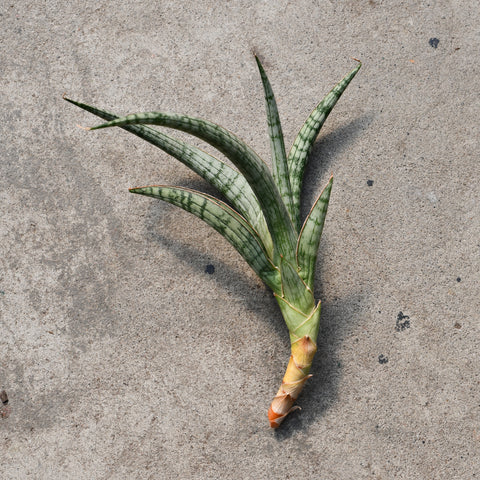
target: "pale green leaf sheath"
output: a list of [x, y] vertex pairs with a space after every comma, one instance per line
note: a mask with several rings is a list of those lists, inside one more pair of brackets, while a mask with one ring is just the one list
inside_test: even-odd
[[[136, 135], [164, 151], [184, 164], [207, 181], [226, 197], [225, 198], [248, 220], [258, 233], [271, 259], [273, 254], [273, 243], [264, 217], [257, 199], [244, 177], [225, 163], [198, 148], [144, 125], [128, 125], [121, 128]], [[67, 101], [108, 121], [114, 120], [120, 117], [112, 113], [63, 97]]]
[[[313, 289], [316, 259], [332, 187], [332, 178], [315, 202], [302, 226], [300, 215], [300, 197], [303, 175], [308, 154], [322, 125], [340, 96], [358, 71], [360, 64], [330, 92], [311, 114], [300, 131], [287, 158], [277, 107], [270, 83], [260, 61], [256, 59], [264, 88], [273, 170], [273, 174], [255, 152], [237, 137], [222, 127], [207, 121], [183, 115], [154, 112], [118, 117], [112, 114], [78, 102], [68, 101], [110, 122], [93, 129], [115, 126], [120, 127], [155, 145], [179, 160], [203, 177], [221, 192], [234, 208], [212, 196], [182, 187], [154, 186], [131, 189], [131, 192], [150, 196], [173, 204], [199, 217], [225, 237], [257, 274], [273, 291], [289, 331], [291, 346], [291, 356], [279, 390], [271, 404], [268, 414], [271, 427], [277, 428], [291, 411], [305, 383], [311, 375], [310, 370], [317, 347], [316, 343], [320, 322], [321, 303], [314, 300]], [[148, 123], [184, 131], [208, 142], [231, 160], [239, 172], [203, 151], [146, 126]]]
[[314, 299], [312, 290], [308, 287], [299, 275], [295, 266], [291, 264], [288, 260], [282, 257], [280, 264], [280, 269], [282, 284], [282, 292], [281, 299], [284, 301], [289, 303], [294, 309], [307, 315], [311, 312], [314, 307]]
[[300, 211], [301, 191], [306, 163], [314, 143], [325, 121], [335, 105], [349, 84], [354, 78], [361, 66], [360, 61], [356, 68], [344, 77], [324, 98], [311, 113], [300, 130], [290, 150], [288, 157], [288, 165], [293, 202], [293, 209], [294, 213], [292, 219], [298, 229], [301, 225]]
[[292, 222], [271, 174], [266, 165], [257, 155], [254, 151], [236, 136], [224, 128], [211, 122], [190, 116], [173, 114], [161, 112], [151, 112], [131, 115], [92, 128], [92, 130], [109, 127], [144, 124], [157, 125], [181, 130], [193, 135], [209, 143], [230, 159], [243, 175], [251, 187], [260, 204], [274, 244], [274, 259], [278, 259], [280, 254], [293, 259], [292, 252], [296, 244], [297, 236]]

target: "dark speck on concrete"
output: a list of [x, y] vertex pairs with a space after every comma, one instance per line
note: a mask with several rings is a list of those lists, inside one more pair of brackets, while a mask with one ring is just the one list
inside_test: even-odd
[[456, 322], [454, 325], [454, 328], [459, 329], [461, 329], [462, 325], [460, 323]]
[[0, 393], [0, 398], [1, 402], [5, 405], [7, 405], [9, 401], [8, 398], [7, 394], [5, 390], [2, 390]]
[[382, 354], [380, 356], [379, 354], [378, 360], [380, 364], [384, 364], [388, 363], [388, 357], [387, 357]]
[[457, 277], [456, 281], [459, 282], [461, 282], [461, 278], [459, 277]]
[[430, 38], [429, 41], [430, 46], [431, 46], [435, 49], [437, 48], [439, 43], [439, 39], [437, 38]]
[[406, 315], [405, 315], [400, 311], [397, 316], [396, 325], [395, 330], [399, 332], [404, 330], [408, 328], [410, 328], [410, 317]]
[[207, 264], [205, 268], [205, 273], [212, 275], [215, 271], [215, 269], [214, 265], [210, 264]]
[[367, 180], [367, 185], [369, 186], [373, 186], [373, 182], [374, 184], [373, 180]]

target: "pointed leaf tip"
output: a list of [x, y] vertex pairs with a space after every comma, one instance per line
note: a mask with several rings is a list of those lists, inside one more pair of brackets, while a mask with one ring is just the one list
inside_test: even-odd
[[332, 175], [328, 183], [319, 196], [312, 207], [305, 221], [300, 233], [298, 241], [296, 254], [297, 258], [297, 264], [300, 269], [300, 274], [302, 278], [309, 287], [313, 288], [316, 260], [319, 246], [329, 202], [333, 181]]
[[288, 168], [294, 206], [294, 217], [297, 222], [297, 228], [300, 228], [300, 198], [304, 172], [308, 157], [315, 141], [325, 121], [341, 96], [347, 87], [361, 67], [361, 61], [359, 64], [339, 82], [334, 87], [315, 108], [305, 122], [294, 141], [288, 156]]
[[270, 147], [272, 159], [273, 178], [291, 219], [294, 212], [292, 195], [286, 154], [283, 133], [281, 123], [275, 98], [270, 82], [259, 58], [256, 55], [255, 58], [263, 85], [269, 138], [270, 138]]
[[[198, 118], [188, 116], [158, 112], [147, 112], [125, 116], [91, 128], [93, 130], [110, 127], [126, 127], [134, 125], [157, 125], [184, 131], [205, 141], [223, 153], [238, 169], [250, 186], [259, 203], [275, 247], [280, 251], [289, 252], [294, 251], [296, 242], [296, 233], [288, 211], [283, 201], [273, 178], [267, 166], [252, 149], [236, 136], [221, 126]], [[274, 258], [277, 253], [274, 249]]]
[[[141, 138], [171, 155], [201, 176], [221, 192], [232, 205], [236, 209], [251, 223], [260, 236], [269, 255], [273, 256], [273, 243], [266, 222], [257, 198], [248, 184], [243, 175], [215, 157], [197, 148], [171, 136], [145, 125], [125, 125], [121, 128]], [[116, 114], [82, 103], [65, 98], [69, 102], [107, 121], [120, 119]]]

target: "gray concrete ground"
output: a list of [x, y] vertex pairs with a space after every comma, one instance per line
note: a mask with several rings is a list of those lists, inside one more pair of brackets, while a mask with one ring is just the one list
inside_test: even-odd
[[[233, 1], [19, 2], [2, 2], [0, 13], [1, 102], [0, 215], [0, 385], [10, 399], [0, 412], [1, 479], [470, 479], [480, 477], [479, 274], [480, 267], [479, 56], [479, 8], [475, 1]], [[126, 187], [155, 183], [181, 184], [210, 191], [198, 177], [162, 152], [119, 129], [88, 133], [75, 126], [96, 124], [96, 118], [64, 102], [61, 94], [121, 113], [150, 110], [178, 111], [210, 119], [239, 134], [265, 158], [269, 157], [262, 91], [251, 50], [262, 56], [277, 97], [288, 145], [314, 105], [360, 58], [365, 64], [322, 130], [306, 175], [305, 211], [333, 172], [335, 183], [318, 264], [317, 296], [323, 300], [323, 315], [314, 375], [298, 402], [302, 407], [276, 432], [267, 427], [266, 410], [280, 383], [289, 355], [287, 332], [274, 299], [225, 240], [199, 220], [171, 206], [129, 194]]]

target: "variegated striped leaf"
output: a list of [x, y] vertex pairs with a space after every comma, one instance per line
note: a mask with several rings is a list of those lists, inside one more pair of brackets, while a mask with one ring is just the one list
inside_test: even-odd
[[304, 172], [307, 160], [315, 140], [329, 114], [345, 90], [360, 68], [362, 64], [359, 62], [358, 66], [343, 78], [325, 97], [312, 112], [305, 122], [298, 134], [292, 146], [288, 156], [288, 167], [292, 192], [294, 210], [293, 221], [297, 228], [301, 225], [300, 212], [300, 199]]
[[288, 302], [291, 306], [306, 315], [310, 313], [314, 306], [314, 297], [312, 292], [299, 275], [296, 268], [287, 260], [281, 256], [280, 269], [282, 284], [282, 298]]
[[297, 234], [271, 174], [267, 166], [250, 147], [229, 131], [218, 125], [208, 121], [188, 116], [158, 112], [150, 112], [131, 115], [91, 128], [96, 129], [117, 126], [121, 127], [129, 125], [146, 124], [153, 124], [181, 130], [193, 135], [209, 143], [225, 155], [242, 173], [254, 192], [260, 204], [274, 244], [274, 258], [276, 262], [281, 254], [294, 261], [294, 252], [297, 239]]
[[[273, 243], [259, 203], [248, 183], [241, 174], [220, 160], [198, 148], [144, 125], [130, 125], [121, 127], [154, 145], [180, 161], [202, 177], [221, 192], [226, 198], [248, 221], [258, 233], [266, 250], [271, 258], [273, 254]], [[112, 113], [63, 97], [69, 102], [108, 121], [114, 120], [120, 117]]]
[[330, 180], [314, 204], [304, 223], [298, 239], [296, 257], [297, 255], [297, 264], [300, 269], [300, 275], [308, 286], [313, 289], [316, 260], [320, 241], [327, 212], [329, 200], [333, 182], [333, 176]]
[[293, 205], [292, 198], [285, 146], [282, 129], [276, 102], [272, 88], [267, 76], [258, 57], [255, 57], [262, 81], [264, 90], [268, 129], [272, 159], [272, 166], [273, 176], [290, 216], [293, 214]]
[[245, 219], [228, 205], [212, 196], [183, 187], [157, 186], [149, 186], [138, 188], [131, 188], [130, 192], [149, 196], [160, 199], [177, 206], [191, 213], [204, 221], [220, 233], [242, 256], [257, 274], [275, 293], [281, 291], [280, 275], [263, 248], [257, 233]]

